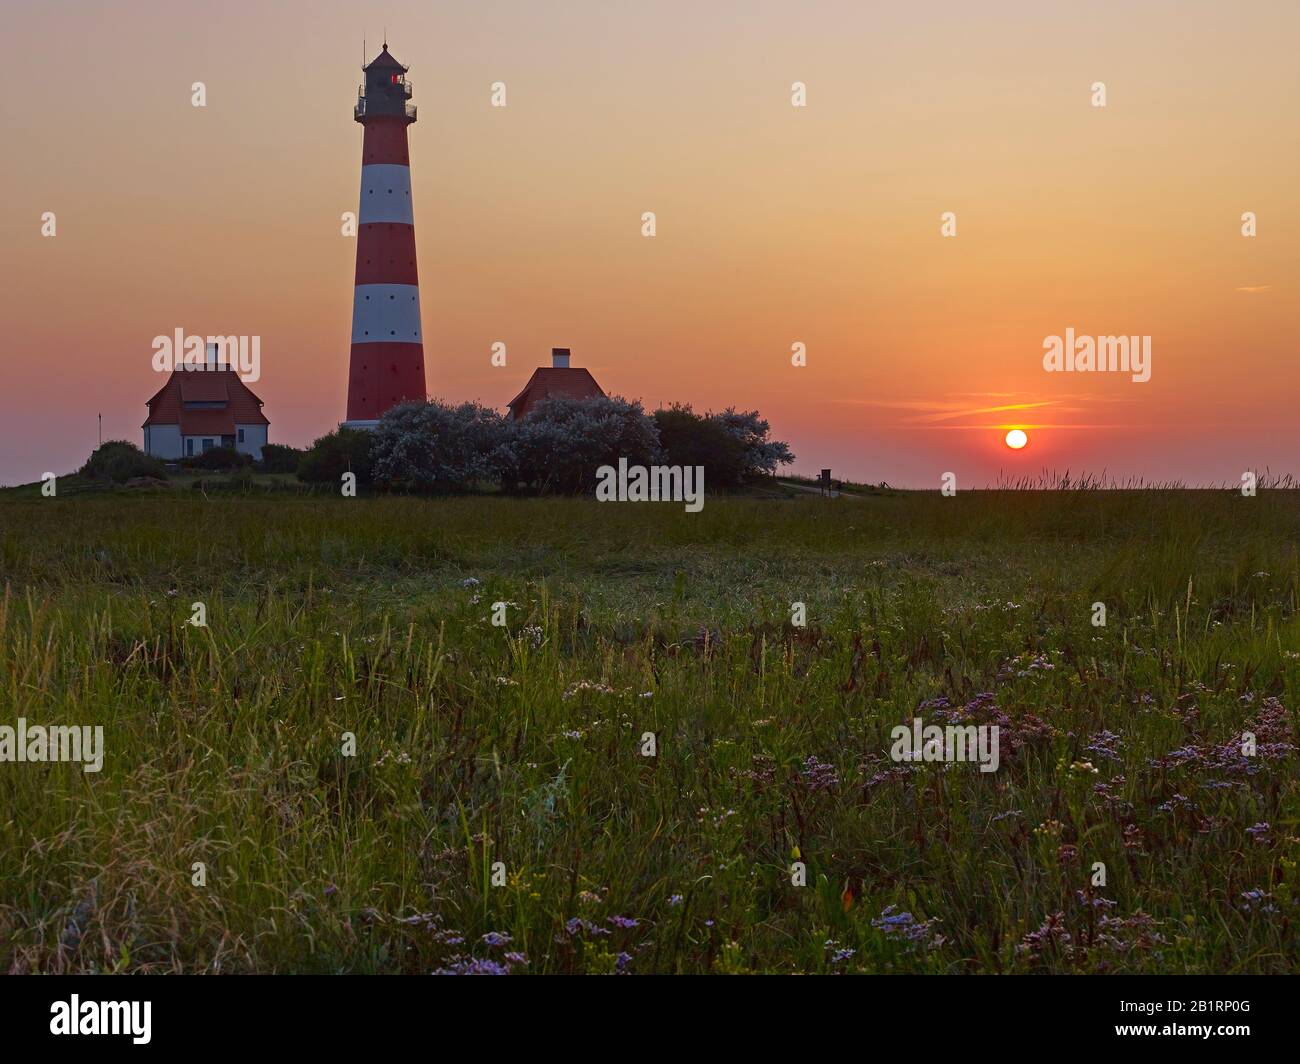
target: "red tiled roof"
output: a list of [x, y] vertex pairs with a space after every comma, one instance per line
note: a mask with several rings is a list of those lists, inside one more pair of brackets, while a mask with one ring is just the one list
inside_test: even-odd
[[202, 409], [196, 410], [182, 409], [180, 416], [181, 436], [196, 435], [235, 435], [236, 423], [232, 410], [228, 409]]
[[225, 402], [229, 399], [226, 372], [187, 372], [181, 374], [180, 387], [182, 401], [186, 403], [200, 401], [205, 402], [218, 401]]
[[522, 391], [507, 404], [515, 418], [522, 418], [538, 403], [545, 399], [559, 396], [577, 399], [602, 397], [606, 395], [586, 368], [576, 367], [561, 368], [551, 367], [537, 368]]
[[[236, 425], [269, 424], [261, 409], [263, 403], [231, 369], [218, 370], [174, 370], [164, 385], [148, 402], [149, 414], [144, 425], [181, 425], [183, 434], [234, 434]], [[194, 410], [183, 408], [185, 402], [217, 402], [225, 400], [226, 407]]]

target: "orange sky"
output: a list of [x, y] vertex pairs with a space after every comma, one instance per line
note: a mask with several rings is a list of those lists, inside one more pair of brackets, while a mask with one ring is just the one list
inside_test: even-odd
[[[553, 346], [567, 346], [608, 391], [646, 401], [758, 407], [800, 456], [795, 469], [929, 488], [950, 470], [964, 487], [1046, 467], [1232, 483], [1248, 467], [1300, 473], [1297, 352], [1300, 210], [1300, 5], [1291, 2], [906, 3], [646, 2], [232, 3], [58, 3], [8, 10], [0, 50], [0, 270], [0, 484], [76, 468], [95, 445], [98, 412], [106, 435], [140, 443], [145, 401], [162, 383], [150, 366], [152, 337], [170, 332], [260, 334], [270, 440], [300, 445], [335, 426], [344, 414], [355, 246], [340, 233], [340, 214], [357, 208], [361, 128], [351, 120], [365, 35], [372, 56], [384, 31], [415, 85], [411, 156], [429, 392], [503, 407]], [[1043, 372], [1043, 338], [1072, 327], [1080, 334], [1151, 335], [1152, 378]], [[1030, 426], [1031, 446], [1013, 455], [996, 426]], [[941, 212], [957, 212], [958, 237], [940, 237]], [[508, 107], [489, 106], [491, 82], [507, 83]], [[641, 212], [657, 212], [658, 236], [640, 236]], [[1242, 238], [1240, 215], [1255, 211], [1260, 235]], [[509, 345], [506, 369], [488, 364], [496, 340]], [[793, 81], [807, 83], [808, 107], [790, 106]], [[206, 82], [208, 107], [190, 106], [192, 82]], [[41, 237], [41, 212], [56, 212], [57, 237]], [[808, 367], [790, 366], [792, 343], [807, 344]], [[1092, 82], [1106, 83], [1107, 107], [1090, 106]]]

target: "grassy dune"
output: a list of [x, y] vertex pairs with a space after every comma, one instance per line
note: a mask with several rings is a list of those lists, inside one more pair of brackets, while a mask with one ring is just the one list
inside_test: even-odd
[[[1295, 971], [1299, 825], [1296, 714], [1300, 701], [1300, 491], [1188, 492], [890, 493], [835, 500], [711, 500], [698, 515], [674, 505], [600, 505], [586, 500], [279, 498], [123, 495], [42, 499], [33, 491], [0, 498], [0, 723], [102, 724], [108, 753], [98, 775], [73, 764], [0, 764], [0, 971], [729, 972]], [[916, 716], [999, 724], [1001, 768], [891, 762], [889, 729]], [[789, 625], [794, 601], [807, 604], [807, 627]], [[807, 866], [807, 886], [790, 884], [795, 856]], [[194, 602], [206, 606], [207, 628], [188, 625]], [[1255, 733], [1257, 754], [1241, 756], [1242, 731]], [[496, 601], [507, 602], [505, 628], [490, 623]], [[654, 732], [657, 756], [641, 756], [643, 733]]]

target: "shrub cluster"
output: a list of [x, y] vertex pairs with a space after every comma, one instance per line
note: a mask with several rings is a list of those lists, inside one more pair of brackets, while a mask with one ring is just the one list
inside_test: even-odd
[[251, 467], [253, 461], [252, 456], [238, 451], [232, 446], [220, 446], [211, 448], [196, 455], [184, 458], [180, 464], [187, 468], [209, 471], [230, 471], [244, 467]]
[[356, 473], [358, 483], [370, 483], [372, 478], [371, 432], [340, 427], [335, 431], [319, 438], [305, 452], [298, 466], [297, 475], [303, 482], [338, 485], [344, 472]]
[[477, 403], [407, 402], [388, 410], [372, 433], [341, 428], [316, 440], [298, 459], [297, 476], [308, 483], [337, 484], [344, 472], [354, 472], [359, 483], [400, 491], [455, 493], [497, 486], [506, 491], [575, 494], [591, 491], [601, 465], [616, 465], [621, 457], [631, 465], [704, 466], [706, 485], [712, 488], [735, 488], [751, 477], [770, 473], [795, 459], [787, 444], [769, 439], [770, 425], [755, 411], [696, 414], [690, 406], [677, 404], [648, 415], [639, 402], [609, 396], [584, 400], [556, 396], [541, 403], [519, 422]]
[[269, 473], [296, 473], [306, 452], [304, 449], [295, 448], [285, 445], [268, 443], [262, 446], [261, 466], [263, 471]]
[[166, 471], [162, 462], [149, 456], [131, 443], [121, 440], [111, 440], [102, 444], [94, 451], [78, 473], [87, 479], [121, 484], [133, 478], [144, 477], [166, 479]]

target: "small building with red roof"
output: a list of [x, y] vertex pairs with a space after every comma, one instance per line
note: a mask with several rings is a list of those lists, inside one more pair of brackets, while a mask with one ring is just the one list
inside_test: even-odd
[[536, 369], [522, 391], [507, 405], [514, 420], [522, 419], [539, 403], [548, 398], [559, 396], [578, 400], [605, 397], [604, 392], [586, 368], [570, 367], [570, 348], [552, 348], [552, 367], [540, 367]]
[[177, 365], [163, 386], [147, 403], [149, 414], [143, 425], [145, 453], [161, 459], [172, 460], [195, 456], [215, 447], [226, 446], [259, 460], [268, 438], [269, 421], [262, 412], [263, 403], [228, 365], [210, 360], [206, 363]]

